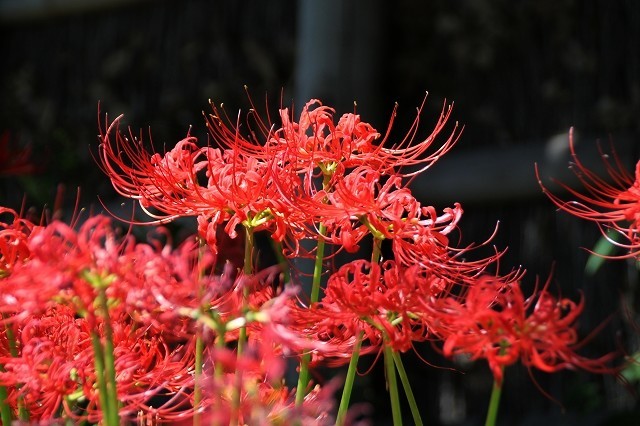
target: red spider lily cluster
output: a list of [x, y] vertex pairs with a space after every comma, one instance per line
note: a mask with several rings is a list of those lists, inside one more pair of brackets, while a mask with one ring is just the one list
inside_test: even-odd
[[[245, 419], [262, 412], [285, 419], [292, 415], [285, 410], [292, 401], [281, 385], [283, 350], [278, 342], [285, 338], [276, 331], [283, 323], [284, 297], [273, 296], [270, 273], [247, 276], [228, 270], [219, 276], [209, 273], [214, 257], [191, 238], [176, 248], [165, 242], [137, 243], [130, 237], [118, 237], [108, 217], [95, 215], [76, 230], [61, 222], [38, 226], [19, 218], [15, 212], [5, 209], [5, 215], [10, 215], [2, 232], [3, 278], [0, 282], [2, 324], [0, 362], [3, 366], [0, 381], [8, 390], [6, 401], [16, 413], [23, 408], [34, 422], [63, 416], [76, 420], [101, 421], [100, 389], [96, 388], [98, 369], [94, 361], [96, 341], [104, 343], [107, 336], [112, 344], [119, 413], [122, 419], [141, 417], [155, 421], [173, 422], [193, 416], [196, 321], [191, 318], [205, 300], [224, 324], [247, 314], [241, 311], [238, 294], [245, 288], [252, 290], [247, 309], [268, 319], [262, 333], [273, 337], [263, 342], [253, 333], [246, 353], [233, 363], [242, 363], [246, 371], [243, 387], [258, 386], [263, 399], [253, 395]], [[311, 402], [300, 413], [318, 418], [331, 408], [330, 400], [318, 390], [309, 395]], [[219, 364], [221, 369], [227, 368], [229, 357], [224, 348], [212, 348], [207, 354], [207, 365]], [[224, 406], [226, 398], [212, 398], [223, 395], [218, 388], [201, 401], [204, 406]], [[222, 387], [227, 375], [222, 373], [214, 380], [206, 381]], [[215, 338], [211, 329], [205, 339], [212, 342]], [[107, 307], [97, 302], [104, 295]]]
[[[491, 248], [489, 256], [473, 258], [483, 244], [458, 247], [452, 241], [464, 211], [459, 203], [440, 211], [415, 199], [406, 182], [429, 167], [454, 146], [460, 134], [456, 126], [440, 145], [434, 144], [452, 112], [446, 104], [429, 137], [416, 141], [420, 112], [406, 136], [399, 143], [391, 143], [391, 121], [384, 137], [355, 113], [344, 114], [336, 121], [335, 110], [311, 99], [296, 118], [287, 107], [280, 110], [279, 125], [261, 119], [253, 108], [245, 120], [232, 120], [217, 106], [205, 119], [212, 140], [204, 147], [190, 134], [165, 153], [154, 152], [138, 137], [118, 131], [120, 118], [101, 126], [98, 161], [120, 195], [137, 200], [159, 235], [143, 243], [118, 229], [107, 216], [94, 216], [74, 227], [58, 221], [38, 226], [5, 207], [0, 226], [0, 385], [5, 391], [3, 406], [14, 419], [45, 422], [58, 418], [115, 424], [123, 420], [147, 424], [329, 424], [349, 422], [344, 395], [336, 416], [334, 400], [337, 383], [311, 383], [308, 369], [323, 365], [357, 364], [359, 355], [384, 353], [389, 383], [395, 383], [396, 370], [405, 385], [399, 354], [411, 350], [417, 342], [431, 341], [446, 357], [463, 356], [487, 361], [498, 383], [502, 383], [504, 367], [519, 362], [548, 373], [567, 368], [609, 374], [613, 354], [590, 360], [575, 352], [582, 346], [575, 326], [584, 304], [552, 296], [546, 287], [526, 299], [519, 286], [524, 273], [517, 268], [503, 275], [497, 267], [503, 252]], [[283, 264], [259, 270], [254, 235], [263, 230], [271, 236]], [[175, 248], [162, 225], [180, 217], [195, 217], [197, 234]], [[221, 243], [221, 233], [246, 245], [242, 268], [220, 261], [228, 247]], [[354, 260], [334, 269], [335, 254], [343, 250], [352, 254], [370, 243], [373, 247], [370, 258]], [[283, 381], [287, 361], [300, 362], [298, 386]], [[298, 257], [316, 259], [313, 274], [295, 268]], [[304, 294], [295, 277], [313, 276], [311, 294]], [[637, 220], [626, 203], [619, 214]], [[382, 255], [382, 242], [391, 249]], [[611, 205], [627, 199], [621, 194]]]

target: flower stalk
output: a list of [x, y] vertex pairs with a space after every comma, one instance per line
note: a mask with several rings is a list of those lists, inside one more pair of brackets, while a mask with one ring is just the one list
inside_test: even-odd
[[101, 355], [104, 361], [98, 364], [102, 371], [99, 377], [103, 378], [104, 384], [103, 388], [106, 393], [105, 400], [102, 402], [106, 404], [105, 418], [106, 416], [106, 426], [116, 426], [120, 424], [119, 409], [119, 404], [117, 390], [113, 338], [113, 332], [109, 313], [108, 300], [106, 292], [106, 285], [105, 281], [101, 281], [101, 285], [98, 286], [97, 297], [98, 311], [103, 320], [104, 334], [104, 343], [97, 334], [95, 340], [98, 347], [99, 354], [96, 358]]
[[402, 416], [397, 382], [396, 371], [393, 355], [393, 350], [389, 345], [385, 345], [384, 350], [384, 361], [387, 383], [388, 390], [390, 397], [392, 416], [394, 426], [402, 426]]
[[[251, 276], [254, 272], [253, 263], [254, 237], [254, 230], [253, 226], [245, 224], [245, 241], [243, 274], [247, 277]], [[239, 414], [243, 385], [243, 373], [240, 368], [236, 368], [235, 377], [235, 385], [233, 390], [231, 419], [230, 424], [234, 425], [238, 424], [239, 418]], [[236, 358], [238, 359], [243, 355], [247, 341], [247, 330], [246, 325], [242, 325], [239, 330], [239, 335], [236, 350]], [[241, 302], [242, 306], [242, 314], [246, 315], [248, 307], [249, 288], [245, 285], [242, 289], [242, 298]]]
[[345, 421], [347, 412], [349, 405], [355, 379], [362, 341], [365, 332], [361, 330], [356, 338], [356, 342], [353, 351], [349, 364], [340, 402], [336, 420], [336, 426], [343, 426]]
[[393, 351], [393, 360], [399, 376], [401, 380], [406, 397], [409, 404], [415, 426], [422, 426], [423, 422], [414, 396], [412, 390], [406, 371], [404, 367], [399, 353]]
[[494, 379], [492, 390], [489, 403], [488, 410], [485, 422], [485, 426], [495, 426], [497, 418], [501, 396], [502, 384], [498, 382], [498, 380]]
[[[312, 285], [310, 295], [310, 306], [318, 302], [320, 298], [320, 289], [322, 280], [325, 254], [325, 237], [327, 233], [327, 229], [325, 224], [321, 222], [318, 226], [318, 231], [316, 251], [312, 280]], [[300, 361], [298, 381], [296, 389], [296, 406], [301, 406], [307, 393], [307, 389], [309, 381], [309, 366], [311, 359], [311, 353], [303, 353]], [[324, 190], [328, 190], [333, 170], [323, 170], [323, 181], [322, 185]], [[323, 203], [328, 201], [325, 196]]]
[[[12, 424], [13, 418], [12, 411], [10, 405], [6, 402], [8, 395], [7, 390], [5, 386], [0, 386], [0, 420], [2, 420], [2, 424], [6, 424], [8, 425]], [[0, 366], [0, 373], [5, 370]]]
[[[7, 341], [10, 356], [13, 358], [19, 357], [19, 351], [15, 335], [10, 323], [5, 323], [5, 334]], [[4, 420], [5, 418], [10, 419], [14, 416], [13, 415], [8, 405], [5, 401], [8, 395], [7, 392], [6, 387], [0, 385], [0, 415], [3, 421], [3, 424], [12, 424]], [[24, 403], [24, 399], [21, 395], [17, 400], [18, 413], [18, 417], [20, 420], [27, 421], [29, 420], [29, 412]], [[2, 314], [2, 318], [6, 320], [6, 316]], [[0, 372], [4, 369], [0, 364]]]
[[202, 334], [202, 326], [198, 323], [196, 327], [195, 348], [194, 382], [194, 400], [193, 404], [194, 408], [193, 425], [196, 426], [201, 426], [201, 414], [203, 378], [203, 363], [204, 343]]

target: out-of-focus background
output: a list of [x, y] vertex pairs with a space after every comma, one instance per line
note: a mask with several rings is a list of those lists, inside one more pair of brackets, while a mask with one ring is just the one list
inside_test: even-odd
[[[539, 164], [546, 184], [551, 176], [569, 182], [568, 130], [574, 125], [579, 153], [588, 165], [599, 166], [598, 141], [609, 151], [611, 142], [629, 171], [640, 156], [640, 3], [632, 0], [594, 1], [559, 0], [362, 1], [349, 0], [221, 1], [187, 0], [0, 0], [0, 205], [38, 209], [52, 204], [63, 187], [69, 215], [81, 187], [80, 205], [101, 211], [100, 201], [117, 207], [121, 202], [91, 156], [97, 150], [98, 117], [125, 115], [125, 122], [146, 138], [150, 127], [156, 148], [170, 147], [190, 130], [205, 143], [207, 139], [201, 112], [209, 110], [208, 99], [224, 104], [231, 116], [249, 107], [243, 85], [259, 108], [266, 104], [273, 117], [279, 105], [301, 107], [309, 98], [319, 98], [342, 113], [355, 109], [379, 130], [384, 132], [396, 101], [399, 106], [393, 137], [401, 137], [413, 120], [426, 91], [430, 92], [421, 119], [421, 135], [428, 135], [445, 101], [455, 103], [449, 131], [457, 120], [465, 129], [457, 146], [411, 186], [421, 200], [440, 209], [461, 201], [466, 213], [460, 225], [464, 243], [485, 241], [499, 220], [496, 247], [510, 247], [501, 264], [506, 271], [521, 264], [529, 271], [526, 280], [531, 290], [537, 276], [543, 283], [553, 270], [552, 288], [570, 298], [586, 297], [585, 315], [580, 324], [584, 336], [608, 319], [607, 327], [587, 345], [585, 355], [597, 356], [622, 347], [631, 352], [639, 349], [638, 270], [630, 261], [608, 262], [591, 275], [584, 270], [589, 254], [580, 247], [592, 248], [600, 237], [596, 228], [560, 212], [542, 195], [534, 174], [534, 162]], [[637, 377], [624, 386], [610, 378], [572, 372], [552, 375], [534, 373], [535, 383], [525, 369], [515, 366], [507, 370], [499, 425], [621, 425], [638, 423]], [[480, 425], [488, 403], [492, 377], [484, 363], [451, 365], [426, 346], [416, 351], [434, 365], [457, 368], [457, 372], [428, 366], [409, 353], [406, 363], [424, 416], [431, 425]], [[389, 407], [381, 367], [358, 380], [356, 400], [371, 405], [376, 426], [387, 424]]]

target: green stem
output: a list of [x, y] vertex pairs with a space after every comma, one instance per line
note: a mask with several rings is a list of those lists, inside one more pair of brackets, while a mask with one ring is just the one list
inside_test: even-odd
[[[8, 346], [11, 357], [16, 358], [19, 356], [19, 352], [16, 338], [10, 323], [6, 323], [5, 326], [5, 330], [8, 343]], [[17, 402], [18, 412], [18, 416], [20, 420], [27, 421], [29, 420], [29, 413], [24, 403], [23, 397], [19, 397]], [[2, 405], [2, 410], [4, 410], [5, 400], [7, 395], [6, 394], [1, 403]], [[7, 316], [3, 314], [2, 316], [3, 320], [7, 318]], [[10, 423], [6, 423], [3, 419], [3, 424], [12, 424]], [[4, 391], [6, 392], [6, 388]]]
[[393, 350], [389, 345], [385, 345], [384, 352], [384, 362], [386, 370], [388, 389], [390, 395], [393, 423], [394, 426], [402, 426], [402, 419], [398, 388], [397, 386], [396, 371], [393, 359]]
[[[7, 390], [5, 386], [0, 386], [0, 419], [3, 425], [12, 425], [12, 411], [10, 406], [6, 402], [8, 395]], [[0, 367], [0, 371], [4, 371], [4, 369]]]
[[319, 226], [319, 234], [318, 238], [316, 256], [314, 266], [312, 285], [310, 300], [311, 303], [316, 303], [319, 299], [319, 293], [322, 275], [323, 264], [324, 262], [325, 241], [324, 237], [326, 234], [326, 227], [322, 222]]
[[[359, 360], [360, 353], [364, 331], [361, 331], [356, 338], [356, 343], [353, 350], [346, 377], [336, 421], [336, 425], [343, 425], [349, 404], [357, 370], [357, 364]], [[373, 249], [371, 259], [372, 264], [376, 263], [379, 261], [381, 254], [381, 246], [382, 240], [374, 237]]]
[[393, 351], [393, 359], [404, 390], [410, 407], [414, 422], [416, 426], [422, 426], [423, 424], [417, 404], [410, 385], [408, 377], [405, 370], [399, 353]]
[[495, 426], [498, 412], [501, 395], [502, 385], [498, 384], [497, 380], [494, 379], [488, 410], [487, 417], [486, 416], [485, 426]]
[[[196, 330], [194, 370], [194, 407], [193, 426], [200, 426], [201, 422], [201, 418], [202, 388], [203, 366], [204, 340], [203, 342], [203, 327], [196, 321]], [[198, 283], [197, 295], [200, 308], [200, 315], [206, 315], [207, 306], [204, 304], [203, 298], [205, 291], [201, 283], [205, 272], [199, 266], [197, 275]], [[201, 240], [198, 250], [198, 265], [200, 266], [206, 250], [207, 246], [205, 242]]]
[[[244, 262], [243, 271], [246, 276], [253, 274], [253, 262], [252, 255], [254, 247], [254, 237], [253, 228], [246, 226], [245, 229], [245, 243]], [[243, 352], [247, 340], [246, 326], [242, 326], [239, 330], [239, 336], [237, 344], [237, 354], [238, 358]], [[249, 297], [249, 289], [245, 286], [242, 290], [242, 310], [243, 314], [246, 314], [248, 295]]]
[[[15, 358], [19, 356], [17, 344], [15, 336], [11, 327], [11, 324], [7, 324], [6, 323], [5, 328], [8, 344], [10, 355]], [[4, 314], [3, 317], [4, 319]]]
[[359, 332], [349, 365], [340, 403], [336, 421], [336, 426], [341, 426], [344, 424], [346, 413], [348, 408], [357, 369], [357, 365], [359, 358], [362, 341], [364, 334], [364, 330]]
[[[226, 345], [225, 336], [226, 332], [225, 325], [220, 318], [217, 312], [212, 312], [212, 318], [217, 326], [217, 335], [215, 343], [216, 349], [221, 351], [226, 349]], [[223, 380], [224, 374], [222, 362], [216, 357], [214, 362], [213, 381], [215, 386], [219, 386]], [[221, 398], [219, 397], [213, 399], [211, 410], [215, 413], [220, 411], [221, 407]], [[211, 423], [211, 426], [219, 426], [219, 423], [215, 416]]]
[[306, 395], [306, 390], [309, 380], [309, 366], [311, 359], [311, 355], [307, 353], [302, 355], [300, 365], [300, 369], [296, 391], [296, 406], [301, 406], [303, 402]]
[[[318, 228], [318, 235], [315, 260], [313, 274], [312, 285], [310, 297], [310, 306], [319, 301], [321, 279], [323, 270], [325, 246], [325, 237], [327, 232], [326, 227], [323, 223], [319, 223]], [[304, 353], [301, 358], [298, 381], [296, 391], [296, 397], [295, 402], [297, 407], [301, 406], [306, 395], [309, 381], [309, 366], [311, 359], [311, 353]], [[323, 173], [323, 180], [322, 184], [323, 190], [328, 190], [330, 185], [331, 177], [333, 173], [324, 168], [322, 165], [319, 165]], [[322, 202], [327, 203], [329, 199], [325, 198]]]
[[[319, 301], [319, 293], [322, 276], [324, 260], [325, 244], [325, 237], [327, 233], [326, 225], [323, 223], [319, 223], [318, 228], [318, 235], [315, 261], [313, 274], [312, 287], [310, 297], [310, 304], [312, 304]], [[325, 172], [323, 176], [323, 182], [322, 184], [323, 190], [328, 190], [330, 183], [332, 173], [327, 173]], [[325, 198], [322, 202], [327, 203], [329, 199]]]
[[120, 424], [119, 413], [119, 404], [117, 390], [113, 337], [113, 333], [108, 308], [108, 301], [106, 293], [106, 287], [101, 287], [98, 292], [98, 302], [104, 323], [104, 330], [105, 338], [103, 354], [104, 358], [104, 364], [105, 382], [107, 390], [107, 395], [108, 401], [107, 406], [110, 412], [109, 417], [109, 426], [117, 426]]
[[96, 379], [98, 387], [98, 391], [100, 404], [100, 408], [103, 413], [104, 423], [108, 425], [111, 424], [110, 419], [109, 399], [107, 396], [107, 386], [105, 378], [104, 353], [100, 337], [97, 331], [93, 331], [91, 334], [92, 340], [92, 344], [94, 355], [94, 364], [96, 372]]
[[202, 399], [202, 384], [203, 362], [203, 356], [204, 346], [201, 327], [198, 323], [197, 325], [195, 347], [195, 357], [194, 380], [194, 409], [193, 426], [200, 426], [201, 422], [200, 406]]
[[[245, 246], [243, 272], [247, 276], [253, 274], [253, 263], [254, 235], [254, 229], [249, 226], [245, 226]], [[232, 410], [230, 424], [234, 425], [238, 424], [238, 419], [241, 400], [242, 386], [242, 371], [236, 368], [235, 377], [235, 384], [232, 397]], [[246, 326], [242, 326], [239, 330], [236, 355], [237, 359], [243, 354], [247, 340], [247, 333]], [[242, 310], [244, 316], [248, 308], [247, 304], [249, 293], [249, 289], [245, 286], [242, 290]]]
[[282, 270], [282, 275], [284, 284], [287, 285], [290, 283], [290, 271], [289, 264], [287, 259], [283, 253], [283, 247], [282, 243], [271, 239], [272, 248], [279, 264]]
[[245, 225], [245, 244], [244, 259], [243, 272], [247, 275], [251, 275], [253, 272], [253, 262], [252, 255], [254, 247], [254, 233], [253, 228]]
[[[310, 300], [310, 306], [319, 301], [319, 296], [323, 265], [324, 261], [325, 243], [324, 237], [326, 234], [326, 226], [322, 222], [319, 226], [319, 232], [313, 276]], [[300, 370], [296, 392], [296, 406], [300, 406], [303, 402], [306, 395], [307, 388], [309, 381], [309, 364], [311, 360], [311, 355], [307, 353], [302, 355], [300, 366]]]
[[379, 262], [381, 257], [381, 247], [383, 239], [377, 238], [374, 237], [373, 242], [372, 254], [371, 259], [371, 264], [374, 264]]

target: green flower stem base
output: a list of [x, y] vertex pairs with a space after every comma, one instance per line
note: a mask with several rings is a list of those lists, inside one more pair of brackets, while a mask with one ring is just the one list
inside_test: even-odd
[[352, 354], [347, 373], [337, 416], [336, 421], [336, 426], [343, 426], [349, 405], [349, 403], [357, 370], [357, 366], [359, 358], [360, 350], [364, 333], [362, 330], [357, 337], [356, 343]]
[[401, 360], [400, 353], [393, 351], [393, 359], [406, 395], [410, 408], [414, 422], [416, 426], [423, 426], [423, 423], [417, 405], [416, 401], [411, 388], [409, 380]]
[[384, 353], [384, 361], [386, 372], [386, 376], [391, 405], [393, 422], [393, 426], [403, 426], [402, 418], [396, 374], [396, 371], [393, 358], [393, 349], [389, 346], [385, 344]]
[[485, 423], [485, 426], [495, 426], [498, 412], [501, 395], [502, 386], [498, 384], [497, 380], [494, 380], [492, 391], [489, 404], [488, 411]]

